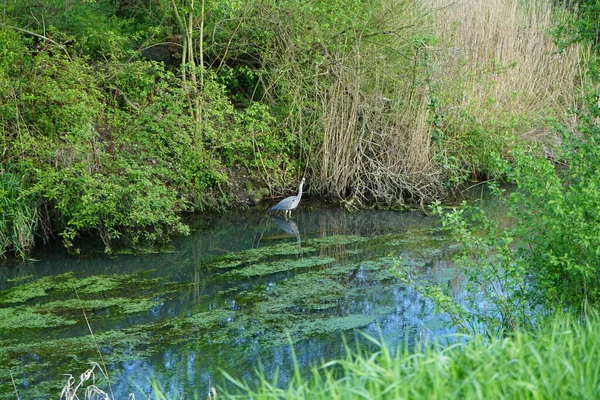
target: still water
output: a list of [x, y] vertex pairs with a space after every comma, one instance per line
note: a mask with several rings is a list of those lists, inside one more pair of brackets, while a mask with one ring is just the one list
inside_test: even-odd
[[[432, 314], [431, 304], [397, 279], [391, 271], [397, 265], [408, 267], [421, 278], [434, 281], [457, 293], [459, 281], [450, 261], [457, 248], [440, 228], [438, 219], [418, 211], [393, 211], [371, 210], [349, 213], [342, 209], [323, 209], [305, 201], [289, 220], [270, 216], [264, 208], [213, 216], [197, 216], [190, 220], [192, 235], [175, 239], [171, 251], [154, 254], [107, 256], [70, 256], [57, 245], [42, 248], [33, 261], [16, 264], [0, 264], [0, 399], [16, 399], [15, 388], [22, 398], [58, 398], [68, 373], [78, 378], [94, 361], [107, 366], [111, 386], [97, 373], [97, 384], [120, 399], [133, 392], [137, 398], [147, 398], [154, 378], [171, 397], [205, 398], [210, 386], [227, 385], [221, 370], [251, 383], [256, 381], [256, 368], [261, 368], [268, 377], [278, 376], [279, 384], [284, 385], [293, 371], [293, 353], [306, 374], [312, 365], [345, 355], [344, 340], [353, 347], [361, 341], [368, 345], [359, 332], [383, 339], [392, 346], [408, 344], [418, 338], [432, 338], [451, 333], [442, 316]], [[82, 248], [82, 254], [89, 254], [90, 249]]]

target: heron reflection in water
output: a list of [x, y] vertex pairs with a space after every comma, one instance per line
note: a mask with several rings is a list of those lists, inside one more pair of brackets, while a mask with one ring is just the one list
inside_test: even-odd
[[283, 219], [279, 217], [273, 216], [273, 218], [281, 230], [291, 235], [295, 236], [297, 241], [297, 245], [300, 246], [301, 244], [301, 240], [298, 227], [294, 221], [286, 219]]

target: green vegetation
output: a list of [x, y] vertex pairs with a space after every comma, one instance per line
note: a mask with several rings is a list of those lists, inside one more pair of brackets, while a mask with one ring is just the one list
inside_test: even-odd
[[262, 375], [257, 389], [230, 377], [231, 381], [240, 388], [241, 394], [236, 394], [233, 390], [228, 393], [219, 393], [219, 398], [234, 399], [351, 399], [373, 398], [409, 399], [471, 399], [494, 398], [543, 399], [556, 398], [595, 398], [599, 394], [600, 368], [594, 360], [599, 356], [597, 342], [600, 337], [600, 322], [597, 316], [593, 316], [582, 325], [563, 315], [554, 319], [536, 335], [519, 332], [510, 338], [485, 340], [480, 337], [464, 342], [457, 337], [458, 343], [448, 346], [438, 346], [431, 344], [421, 344], [418, 348], [393, 350], [380, 343], [380, 350], [374, 353], [348, 350], [347, 358], [328, 362], [319, 368], [315, 368], [311, 379], [302, 378], [299, 374], [294, 375], [287, 387], [282, 388]]
[[[408, 0], [311, 2], [271, 0], [252, 1], [154, 0], [149, 2], [94, 0], [27, 2], [8, 0], [0, 4], [0, 146], [0, 254], [26, 257], [37, 242], [58, 234], [73, 252], [78, 252], [77, 238], [89, 233], [99, 236], [108, 253], [116, 246], [141, 247], [164, 243], [171, 235], [189, 232], [180, 215], [188, 211], [225, 209], [246, 193], [281, 195], [301, 176], [307, 176], [311, 193], [343, 202], [350, 210], [376, 204], [390, 207], [424, 203], [443, 198], [459, 183], [474, 177], [499, 174], [493, 163], [493, 152], [511, 160], [509, 152], [518, 143], [541, 143], [546, 154], [556, 153], [554, 125], [574, 126], [567, 109], [581, 110], [587, 78], [582, 65], [590, 59], [589, 45], [566, 37], [590, 37], [588, 26], [575, 24], [577, 13], [542, 0], [517, 2], [519, 7], [501, 3], [448, 5], [434, 0], [417, 5]], [[563, 32], [562, 47], [554, 45], [549, 32]]]
[[[396, 234], [371, 237], [340, 235], [306, 240], [306, 247], [299, 247], [294, 243], [279, 243], [216, 257], [208, 262], [191, 266], [185, 263], [172, 267], [177, 283], [153, 270], [126, 275], [106, 274], [81, 277], [73, 273], [38, 278], [27, 277], [17, 285], [0, 292], [0, 375], [8, 376], [12, 373], [18, 388], [25, 388], [23, 376], [36, 381], [35, 386], [26, 390], [27, 396], [45, 398], [59, 392], [65, 380], [62, 374], [76, 371], [93, 361], [101, 363], [110, 381], [119, 370], [112, 365], [162, 354], [165, 344], [203, 355], [207, 360], [233, 356], [245, 361], [253, 347], [270, 348], [304, 341], [311, 338], [337, 334], [341, 331], [364, 328], [395, 311], [394, 291], [406, 291], [390, 272], [396, 260], [386, 255], [391, 251], [401, 249], [414, 254], [414, 263], [423, 266], [430, 257], [430, 231], [421, 227]], [[0, 384], [0, 399], [12, 399], [9, 381]], [[434, 240], [436, 248], [443, 248], [449, 243]], [[221, 355], [223, 347], [231, 349], [231, 354]], [[214, 375], [219, 366], [211, 366]], [[189, 277], [181, 283], [181, 275]]]
[[[597, 284], [600, 273], [597, 247], [600, 242], [599, 222], [600, 184], [596, 167], [600, 161], [600, 131], [596, 123], [583, 123], [579, 128], [580, 138], [568, 141], [569, 149], [561, 157], [565, 167], [557, 168], [548, 160], [520, 151], [513, 152], [515, 163], [498, 165], [515, 185], [514, 190], [506, 197], [501, 190], [496, 189], [511, 218], [510, 222], [496, 220], [488, 216], [480, 206], [463, 204], [460, 208], [448, 213], [438, 204], [435, 211], [443, 216], [443, 223], [461, 243], [463, 252], [457, 264], [465, 274], [466, 286], [471, 294], [469, 302], [461, 309], [435, 287], [421, 287], [431, 296], [435, 297], [441, 309], [456, 314], [455, 320], [461, 320], [464, 328], [482, 327], [496, 336], [503, 328], [513, 330], [519, 327], [533, 330], [540, 315], [561, 311], [569, 311], [579, 315], [597, 307], [600, 300]], [[477, 310], [483, 299], [493, 305], [491, 309], [469, 314], [466, 310]]]
[[[59, 393], [64, 383], [58, 380], [52, 371], [44, 372], [53, 366], [85, 363], [89, 360], [99, 359], [105, 363], [113, 363], [125, 360], [135, 360], [147, 354], [146, 350], [151, 343], [150, 330], [133, 327], [96, 332], [93, 336], [86, 334], [72, 334], [86, 325], [83, 321], [88, 318], [113, 320], [122, 316], [138, 315], [155, 307], [175, 289], [177, 285], [146, 278], [143, 274], [114, 276], [93, 276], [79, 279], [70, 273], [30, 281], [1, 292], [0, 301], [0, 316], [2, 323], [0, 327], [0, 357], [2, 361], [1, 374], [7, 377], [12, 373], [19, 384], [22, 384], [17, 372], [44, 377], [28, 395], [37, 398], [49, 397], [49, 393]], [[1, 398], [9, 398], [10, 387], [3, 384]], [[101, 346], [105, 351], [99, 355]]]
[[[361, 351], [315, 369], [311, 381], [296, 373], [284, 389], [261, 375], [258, 389], [230, 377], [240, 392], [218, 389], [224, 398], [598, 398], [600, 369], [596, 363], [600, 324], [596, 311], [599, 302], [600, 184], [600, 140], [598, 90], [598, 0], [574, 2], [526, 1], [449, 4], [437, 2], [339, 0], [334, 2], [259, 1], [213, 2], [176, 0], [142, 3], [111, 1], [49, 1], [43, 5], [7, 0], [2, 6], [0, 80], [0, 126], [3, 134], [0, 173], [0, 252], [26, 256], [39, 236], [42, 240], [58, 233], [73, 251], [81, 233], [97, 233], [109, 253], [117, 238], [132, 246], [160, 243], [189, 230], [181, 220], [181, 212], [226, 207], [231, 200], [225, 184], [237, 173], [250, 175], [249, 185], [266, 186], [272, 194], [280, 193], [293, 178], [308, 174], [312, 193], [335, 198], [352, 210], [372, 204], [391, 206], [432, 202], [443, 223], [460, 241], [462, 253], [457, 262], [467, 292], [466, 302], [458, 303], [443, 285], [413, 279], [413, 271], [424, 266], [419, 258], [398, 260], [381, 254], [371, 259], [336, 265], [337, 257], [357, 257], [362, 252], [343, 246], [372, 245], [366, 238], [346, 237], [310, 241], [306, 247], [283, 246], [221, 257], [209, 269], [232, 282], [227, 291], [199, 295], [214, 299], [209, 308], [204, 302], [183, 318], [168, 319], [154, 326], [103, 332], [116, 349], [113, 359], [124, 359], [153, 342], [138, 329], [157, 330], [173, 341], [192, 332], [212, 344], [230, 343], [232, 337], [264, 344], [279, 344], [318, 334], [365, 326], [390, 310], [347, 310], [344, 306], [365, 293], [354, 281], [356, 271], [367, 271], [365, 280], [385, 286], [398, 277], [424, 294], [466, 334], [447, 347], [426, 343], [392, 352], [383, 343], [375, 354]], [[64, 333], [74, 324], [74, 309], [101, 314], [141, 314], [170, 296], [169, 292], [151, 293], [160, 282], [141, 279], [143, 296], [130, 296], [124, 284], [107, 277], [105, 287], [64, 277], [69, 286], [87, 292], [88, 298], [76, 301], [63, 293], [65, 283], [50, 282], [57, 300], [36, 303], [50, 294], [43, 285], [26, 292], [27, 284], [2, 294], [4, 334], [13, 328], [51, 328]], [[485, 176], [506, 179], [516, 186], [504, 201], [512, 219], [508, 224], [492, 219], [477, 205], [446, 212], [439, 201], [459, 183]], [[24, 344], [13, 337], [1, 340], [1, 359], [14, 360], [14, 354], [34, 354], [35, 342]], [[47, 357], [74, 339], [57, 339]], [[119, 288], [122, 297], [99, 298]], [[80, 355], [95, 348], [85, 342]], [[268, 276], [285, 276], [273, 285]]]
[[[286, 385], [280, 385], [277, 376], [270, 380], [259, 370], [259, 384], [246, 383], [226, 374], [231, 384], [228, 388], [216, 387], [217, 398], [230, 399], [353, 399], [376, 398], [407, 399], [461, 399], [506, 398], [535, 399], [564, 398], [588, 399], [597, 397], [600, 390], [600, 367], [596, 361], [599, 356], [600, 320], [596, 314], [591, 315], [584, 321], [575, 321], [567, 315], [561, 314], [547, 320], [535, 335], [520, 331], [506, 338], [484, 339], [480, 336], [470, 339], [458, 335], [450, 346], [424, 342], [413, 348], [406, 346], [399, 349], [392, 349], [373, 338], [368, 338], [379, 350], [374, 352], [361, 348], [356, 349], [348, 345], [346, 358], [329, 361], [314, 367], [309, 378], [301, 375], [298, 368]], [[155, 382], [153, 396], [157, 399], [168, 399], [159, 382]], [[98, 385], [105, 389], [107, 385]]]
[[[508, 211], [509, 221], [499, 221], [490, 216], [478, 205], [467, 205], [464, 201], [460, 208], [447, 213], [439, 202], [435, 203], [433, 211], [442, 216], [442, 223], [462, 245], [462, 255], [456, 262], [464, 276], [465, 286], [469, 294], [465, 303], [458, 305], [442, 287], [424, 282], [417, 283], [419, 290], [434, 301], [440, 311], [450, 314], [454, 323], [470, 334], [481, 333], [494, 337], [519, 329], [536, 331], [540, 317], [558, 312], [568, 312], [578, 317], [597, 309], [600, 299], [597, 283], [600, 278], [600, 261], [598, 255], [599, 231], [600, 181], [597, 167], [600, 160], [600, 139], [598, 91], [598, 78], [595, 74], [597, 54], [595, 52], [586, 68], [591, 71], [589, 82], [594, 85], [583, 87], [591, 93], [585, 106], [576, 111], [578, 124], [570, 128], [559, 124], [555, 130], [561, 139], [561, 145], [556, 147], [552, 158], [544, 157], [541, 148], [534, 146], [516, 146], [504, 157], [494, 152], [490, 153], [490, 162], [494, 169], [515, 186], [508, 195], [494, 185], [498, 197]], [[562, 26], [558, 38], [563, 44], [585, 42], [597, 48], [597, 23], [593, 22], [594, 30], [590, 31], [590, 22], [597, 21], [599, 6], [594, 2], [583, 2], [577, 23], [570, 25], [570, 30]], [[410, 268], [402, 267], [396, 272], [408, 282]]]

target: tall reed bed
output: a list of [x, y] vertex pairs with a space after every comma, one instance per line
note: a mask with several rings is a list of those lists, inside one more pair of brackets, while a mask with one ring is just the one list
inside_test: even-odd
[[489, 154], [493, 152], [501, 153], [516, 141], [523, 140], [542, 144], [548, 155], [552, 155], [553, 145], [558, 143], [559, 138], [551, 133], [556, 124], [574, 127], [577, 122], [573, 112], [584, 105], [583, 89], [586, 83], [585, 64], [589, 56], [589, 49], [579, 44], [560, 51], [554, 42], [552, 33], [568, 16], [569, 11], [555, 6], [548, 0], [483, 0], [448, 2], [433, 0], [430, 7], [435, 10], [435, 28], [439, 39], [432, 67], [432, 93], [437, 101], [433, 109], [441, 142], [441, 161], [456, 171], [466, 168], [473, 170], [489, 168]]
[[356, 2], [347, 1], [342, 8], [325, 11], [320, 25], [331, 27], [326, 30], [293, 21], [318, 21], [314, 7], [301, 10], [277, 27], [276, 40], [264, 58], [273, 69], [266, 74], [273, 83], [273, 97], [288, 105], [284, 128], [297, 133], [308, 172], [311, 176], [311, 191], [342, 199], [350, 209], [376, 203], [389, 206], [438, 199], [454, 184], [479, 173], [492, 174], [494, 155], [502, 155], [517, 142], [542, 143], [550, 156], [559, 138], [552, 133], [556, 125], [573, 126], [576, 121], [570, 111], [582, 106], [585, 77], [583, 66], [589, 51], [581, 46], [572, 46], [560, 52], [553, 40], [552, 32], [569, 13], [548, 0], [431, 1], [385, 0], [356, 10]]
[[[428, 109], [426, 49], [433, 37], [426, 18], [427, 10], [410, 0], [389, 0], [364, 4], [347, 0], [328, 10], [310, 6], [299, 11], [306, 13], [300, 17], [292, 17], [279, 26], [273, 51], [265, 55], [273, 66], [270, 80], [285, 81], [277, 86], [280, 101], [287, 103], [286, 129], [297, 133], [304, 151], [303, 160], [311, 177], [311, 191], [344, 201], [349, 208], [359, 208], [374, 202], [393, 205], [438, 197], [442, 191], [439, 170], [432, 162], [427, 121]], [[308, 26], [312, 21], [318, 21], [319, 27]]]

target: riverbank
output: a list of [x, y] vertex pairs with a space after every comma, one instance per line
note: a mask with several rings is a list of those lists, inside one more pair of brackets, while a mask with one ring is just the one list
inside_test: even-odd
[[2, 132], [0, 161], [0, 254], [27, 258], [38, 244], [57, 236], [75, 253], [74, 240], [88, 234], [97, 235], [109, 255], [117, 243], [135, 247], [163, 245], [178, 235], [190, 233], [180, 215], [191, 212], [245, 207], [266, 198], [280, 198], [294, 192], [301, 177], [306, 178], [308, 194], [341, 203], [352, 211], [376, 205], [389, 208], [427, 204], [441, 199], [466, 180], [499, 175], [495, 165], [496, 158], [511, 160], [510, 151], [521, 144], [551, 158], [560, 152], [561, 139], [572, 135], [590, 83], [585, 66], [590, 59], [590, 43], [571, 40], [577, 11], [540, 0], [534, 2], [504, 1], [448, 4], [433, 0], [416, 5], [406, 0], [310, 4], [287, 0], [205, 2], [190, 8], [187, 0], [174, 0], [153, 8], [132, 2], [54, 0], [42, 6], [11, 0], [3, 2], [0, 29], [0, 125]]

